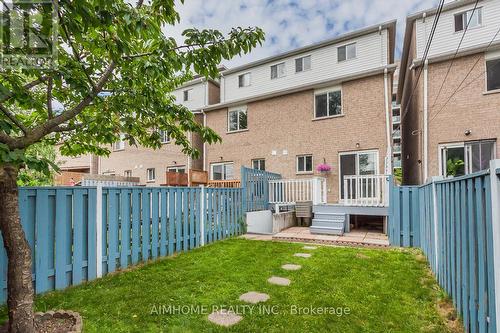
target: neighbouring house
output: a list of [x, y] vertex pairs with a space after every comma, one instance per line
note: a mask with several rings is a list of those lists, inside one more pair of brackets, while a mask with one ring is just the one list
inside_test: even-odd
[[[205, 147], [205, 165], [212, 180], [230, 180], [239, 179], [241, 166], [276, 172], [288, 179], [309, 179], [317, 176], [326, 179], [327, 202], [335, 209], [340, 208], [337, 204], [360, 199], [365, 206], [384, 206], [380, 193], [385, 191], [385, 175], [392, 173], [392, 126], [391, 122], [392, 76], [395, 69], [394, 56], [396, 21], [391, 21], [349, 33], [315, 44], [223, 71], [220, 82], [221, 102], [204, 108], [205, 123], [222, 137], [222, 143]], [[387, 215], [386, 207], [378, 207], [369, 211], [352, 210], [349, 214], [341, 207], [341, 215]], [[332, 169], [328, 172], [317, 171], [320, 164], [326, 164]]]
[[72, 157], [62, 156], [59, 151], [59, 146], [56, 146], [56, 161], [60, 169], [60, 170], [55, 176], [54, 183], [57, 185], [75, 185], [81, 181], [82, 175], [87, 174], [94, 174], [98, 172], [98, 168], [99, 158], [90, 154], [88, 154], [76, 157]]
[[401, 130], [400, 126], [401, 120], [401, 107], [399, 103], [398, 105], [397, 98], [398, 85], [399, 77], [400, 64], [401, 63], [397, 62], [397, 67], [394, 73], [393, 78], [393, 83], [392, 106], [392, 137], [393, 169], [400, 169], [402, 165], [401, 160], [401, 154], [402, 150], [401, 141]]
[[406, 184], [422, 184], [434, 176], [456, 176], [472, 173], [489, 168], [489, 160], [500, 157], [500, 147], [497, 140], [500, 135], [500, 34], [500, 1], [496, 0], [479, 1], [475, 9], [476, 0], [459, 0], [444, 5], [435, 30], [426, 60], [424, 54], [438, 9], [434, 8], [411, 15], [407, 18], [398, 91], [398, 99], [401, 103], [401, 124], [403, 148], [402, 154], [403, 168], [403, 179]]

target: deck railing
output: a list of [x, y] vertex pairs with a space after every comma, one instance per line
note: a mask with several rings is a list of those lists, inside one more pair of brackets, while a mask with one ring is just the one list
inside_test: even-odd
[[349, 176], [344, 176], [343, 182], [344, 183], [342, 203], [346, 205], [353, 206], [387, 207], [389, 203], [388, 196], [388, 175], [351, 175]]
[[239, 180], [210, 180], [209, 179], [207, 187], [218, 188], [240, 188], [241, 186], [241, 181]]
[[269, 202], [272, 204], [294, 204], [299, 201], [311, 201], [315, 204], [319, 204], [326, 203], [326, 178], [314, 177], [316, 178], [300, 179], [288, 179], [274, 180], [269, 182]]

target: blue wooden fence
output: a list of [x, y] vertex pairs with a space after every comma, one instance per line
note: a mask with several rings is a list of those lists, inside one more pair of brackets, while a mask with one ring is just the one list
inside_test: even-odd
[[494, 240], [493, 223], [499, 223], [492, 220], [492, 208], [500, 206], [500, 201], [493, 202], [491, 193], [491, 176], [496, 182], [500, 182], [495, 173], [491, 175], [489, 170], [467, 176], [437, 181], [421, 186], [398, 186], [393, 188], [391, 198], [391, 213], [389, 223], [389, 237], [391, 244], [399, 246], [413, 246], [422, 248], [439, 283], [451, 298], [462, 319], [467, 332], [497, 332], [495, 297], [495, 264], [500, 265], [500, 261], [494, 259]]
[[269, 209], [269, 180], [277, 180], [282, 178], [280, 174], [244, 167], [241, 167], [241, 186], [243, 189], [243, 200], [246, 212], [253, 211], [265, 210]]
[[[98, 266], [101, 266], [102, 275], [152, 259], [195, 248], [205, 244], [243, 233], [243, 219], [242, 188], [177, 188], [173, 187], [143, 188], [102, 188], [102, 219], [96, 219], [97, 192], [96, 187], [58, 187], [56, 188], [22, 188], [19, 193], [21, 222], [30, 245], [33, 257], [33, 279], [36, 292], [40, 293], [56, 289], [60, 289], [94, 279], [100, 275]], [[3, 246], [0, 246], [0, 304], [6, 301], [7, 258]], [[99, 248], [96, 243], [97, 237], [97, 223], [101, 220], [102, 240]], [[98, 265], [98, 249], [102, 249], [100, 255], [101, 265]]]

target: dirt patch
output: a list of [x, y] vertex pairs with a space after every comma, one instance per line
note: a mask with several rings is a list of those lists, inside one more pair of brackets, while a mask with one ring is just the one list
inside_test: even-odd
[[441, 316], [449, 330], [453, 333], [464, 333], [463, 325], [451, 300], [447, 299], [440, 299], [437, 304], [438, 313]]
[[[38, 333], [80, 333], [82, 330], [82, 321], [81, 317], [78, 313], [70, 311], [49, 311], [44, 313], [39, 312], [35, 313], [35, 318], [34, 322], [35, 326], [35, 331]], [[0, 333], [8, 332], [8, 321], [4, 326], [0, 327]]]
[[370, 257], [362, 253], [357, 253], [356, 256], [357, 258], [364, 259], [369, 259]]

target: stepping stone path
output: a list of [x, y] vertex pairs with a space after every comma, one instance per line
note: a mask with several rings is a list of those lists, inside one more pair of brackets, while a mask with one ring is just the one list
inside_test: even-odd
[[307, 258], [311, 257], [311, 254], [307, 253], [295, 253], [294, 256], [297, 257]]
[[291, 282], [290, 280], [286, 278], [278, 277], [272, 276], [274, 277], [269, 278], [267, 281], [272, 284], [283, 286], [289, 286]]
[[208, 316], [208, 320], [220, 326], [229, 327], [236, 324], [237, 323], [243, 319], [242, 317], [236, 314], [232, 311], [221, 310], [212, 313]]
[[314, 246], [313, 246], [304, 246], [303, 249], [310, 250], [314, 250], [318, 248]]
[[251, 291], [253, 292], [248, 292], [240, 296], [239, 299], [240, 300], [245, 302], [254, 304], [267, 301], [270, 297], [270, 296], [264, 293], [260, 293]]
[[282, 266], [282, 269], [289, 270], [289, 271], [293, 271], [301, 269], [301, 265], [290, 264], [286, 264]]

